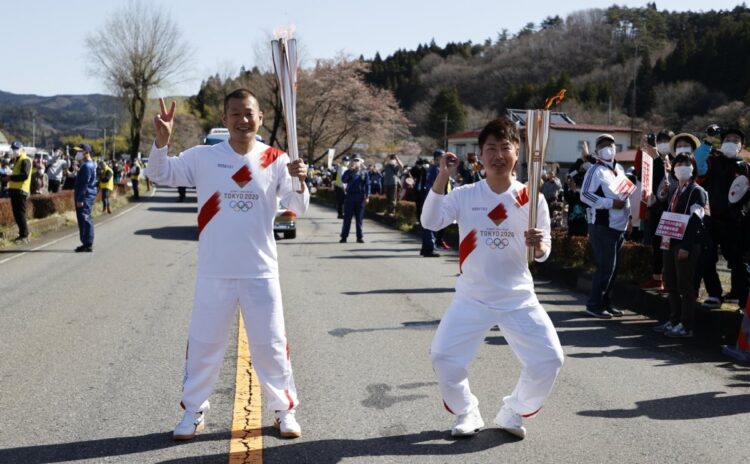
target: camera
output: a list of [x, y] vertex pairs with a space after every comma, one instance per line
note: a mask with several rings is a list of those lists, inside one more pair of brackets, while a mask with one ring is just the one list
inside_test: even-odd
[[720, 136], [722, 132], [722, 128], [717, 124], [712, 124], [707, 127], [705, 132], [707, 136], [712, 137], [718, 137]]
[[654, 133], [648, 133], [647, 136], [647, 144], [651, 146], [656, 146], [656, 134]]

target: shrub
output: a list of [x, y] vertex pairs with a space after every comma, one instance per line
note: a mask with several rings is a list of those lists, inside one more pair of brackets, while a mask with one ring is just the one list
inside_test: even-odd
[[33, 212], [31, 217], [38, 219], [44, 218], [56, 214], [61, 214], [75, 209], [73, 195], [72, 191], [62, 191], [57, 193], [44, 195], [35, 195], [30, 197]]
[[[550, 258], [550, 262], [563, 268], [573, 268], [585, 272], [594, 271], [593, 255], [588, 237], [569, 237], [563, 232], [552, 232], [552, 252]], [[650, 275], [650, 265], [652, 253], [652, 249], [634, 242], [625, 242], [622, 251], [622, 261], [619, 267], [618, 280], [634, 283], [638, 283], [648, 279]]]
[[9, 226], [15, 224], [11, 203], [9, 198], [0, 199], [0, 226]]

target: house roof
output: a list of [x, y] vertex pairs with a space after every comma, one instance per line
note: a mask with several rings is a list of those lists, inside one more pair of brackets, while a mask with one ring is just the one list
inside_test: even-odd
[[[625, 127], [605, 125], [583, 124], [564, 124], [550, 124], [550, 129], [573, 131], [604, 133], [630, 133], [632, 129]], [[463, 131], [452, 134], [448, 136], [449, 140], [455, 139], [476, 138], [480, 135], [481, 129], [472, 129], [474, 130]], [[633, 129], [634, 132], [640, 133], [641, 131], [637, 129]]]

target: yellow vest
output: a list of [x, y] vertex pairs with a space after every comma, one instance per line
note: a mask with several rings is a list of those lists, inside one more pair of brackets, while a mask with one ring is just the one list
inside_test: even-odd
[[110, 191], [114, 189], [114, 182], [113, 178], [114, 178], [113, 170], [107, 165], [104, 166], [103, 174], [107, 173], [108, 172], [111, 174], [108, 181], [105, 182], [101, 181], [99, 183], [99, 189], [105, 189], [110, 190]]
[[[26, 179], [21, 181], [10, 181], [8, 185], [8, 189], [14, 189], [21, 190], [29, 194], [30, 192], [31, 179], [33, 170], [29, 169], [28, 175]], [[13, 168], [12, 175], [19, 175], [21, 172], [21, 167], [24, 161], [30, 159], [22, 152], [16, 159], [15, 163]]]
[[[129, 177], [133, 180], [138, 180], [143, 169], [142, 165], [140, 161], [136, 161], [131, 168]], [[133, 173], [134, 169], [135, 171], [136, 165], [139, 169], [139, 174], [137, 174]]]

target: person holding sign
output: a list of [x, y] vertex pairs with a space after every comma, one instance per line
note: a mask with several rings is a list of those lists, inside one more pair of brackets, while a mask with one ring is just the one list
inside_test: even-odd
[[586, 312], [591, 316], [603, 319], [622, 316], [623, 312], [611, 306], [610, 295], [618, 271], [625, 231], [630, 221], [630, 207], [629, 198], [636, 186], [626, 177], [622, 166], [615, 161], [616, 148], [614, 136], [602, 133], [595, 141], [597, 163], [586, 172], [580, 199], [594, 211], [589, 216], [589, 234], [593, 252], [596, 270], [593, 276], [591, 293], [586, 305]]
[[694, 181], [698, 171], [695, 160], [690, 154], [680, 153], [675, 158], [672, 173], [678, 182], [677, 188], [667, 201], [668, 207], [662, 216], [656, 232], [662, 239], [665, 284], [669, 292], [670, 315], [668, 320], [653, 329], [657, 332], [661, 332], [669, 337], [680, 338], [692, 337], [696, 298], [694, 279], [700, 256], [704, 231], [704, 212], [708, 199], [706, 191]]

